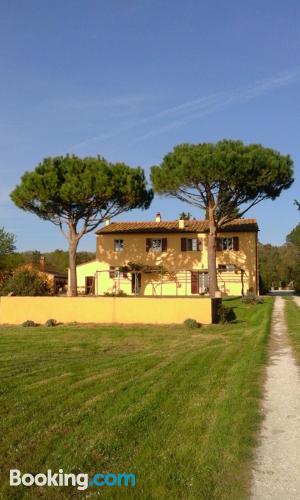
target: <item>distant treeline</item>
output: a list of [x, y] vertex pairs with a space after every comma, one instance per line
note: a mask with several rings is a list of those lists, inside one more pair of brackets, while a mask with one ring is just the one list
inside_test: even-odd
[[286, 243], [280, 246], [276, 246], [269, 244], [259, 244], [258, 250], [259, 264], [260, 286], [261, 293], [264, 293], [271, 289], [272, 286], [276, 287], [279, 286], [285, 287], [293, 285], [297, 291], [300, 291], [300, 224], [298, 224], [286, 238]]

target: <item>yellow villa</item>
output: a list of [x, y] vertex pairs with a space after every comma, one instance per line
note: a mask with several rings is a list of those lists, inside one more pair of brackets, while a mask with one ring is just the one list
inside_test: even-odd
[[[83, 295], [174, 296], [196, 296], [207, 295], [209, 291], [208, 261], [207, 248], [208, 222], [204, 220], [187, 220], [163, 221], [158, 212], [155, 221], [143, 222], [111, 222], [107, 220], [105, 226], [96, 231], [96, 260], [77, 266], [77, 279], [78, 293]], [[258, 293], [257, 237], [258, 229], [256, 219], [237, 219], [226, 225], [218, 235], [217, 246], [217, 259], [218, 287], [222, 294], [236, 296], [245, 294], [250, 291]]]

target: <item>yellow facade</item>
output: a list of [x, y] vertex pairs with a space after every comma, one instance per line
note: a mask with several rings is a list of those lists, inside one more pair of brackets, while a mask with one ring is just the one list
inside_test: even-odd
[[88, 285], [87, 278], [89, 277], [93, 278], [94, 282], [97, 274], [96, 274], [99, 269], [99, 262], [96, 260], [92, 260], [94, 261], [87, 262], [83, 264], [79, 264], [77, 267], [77, 290], [79, 295], [88, 295]]
[[[198, 272], [199, 294], [207, 292], [206, 284], [208, 279], [207, 270], [208, 266], [207, 233], [184, 232], [162, 233], [148, 231], [147, 233], [113, 233], [98, 234], [96, 244], [96, 261], [77, 266], [78, 291], [83, 294], [87, 277], [93, 279], [95, 295], [116, 294], [122, 292], [127, 295], [156, 296], [192, 296], [192, 273]], [[231, 295], [236, 296], [245, 294], [249, 291], [258, 292], [257, 285], [257, 231], [252, 231], [226, 232], [218, 234], [218, 238], [239, 238], [238, 250], [223, 250], [217, 252], [218, 286], [223, 295]], [[188, 239], [198, 239], [202, 242], [201, 251], [181, 251], [181, 240], [183, 236]], [[167, 239], [167, 251], [147, 251], [146, 244], [146, 239]], [[118, 272], [118, 268], [122, 268], [133, 262], [135, 268], [142, 267], [141, 276], [137, 276], [138, 272]], [[115, 250], [115, 241], [119, 239], [123, 240], [123, 248], [120, 252]], [[136, 280], [135, 291], [132, 283], [132, 279]]]
[[212, 304], [212, 299], [205, 297], [199, 297], [171, 298], [163, 297], [159, 299], [150, 297], [28, 297], [0, 297], [0, 324], [20, 324], [27, 320], [32, 320], [41, 324], [52, 318], [64, 323], [74, 322], [83, 323], [110, 323], [129, 324], [133, 323], [142, 324], [181, 324], [186, 318], [192, 318], [203, 324], [211, 324], [213, 319]]

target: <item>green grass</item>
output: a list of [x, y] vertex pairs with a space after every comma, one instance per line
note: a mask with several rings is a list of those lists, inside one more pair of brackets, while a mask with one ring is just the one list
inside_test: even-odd
[[300, 308], [295, 303], [292, 298], [286, 298], [285, 313], [287, 321], [288, 328], [288, 332], [295, 350], [297, 356], [300, 362]]
[[[238, 321], [231, 325], [215, 325], [194, 330], [186, 330], [178, 326], [98, 326], [62, 326], [54, 328], [0, 328], [0, 418], [2, 427], [0, 435], [0, 498], [99, 498], [171, 499], [244, 499], [248, 494], [250, 465], [259, 421], [259, 401], [273, 299], [267, 299], [263, 305], [246, 306], [232, 299], [226, 304], [234, 306]], [[23, 472], [38, 473], [61, 468], [66, 472], [85, 472], [92, 475], [98, 472], [130, 472], [138, 474], [136, 488], [101, 488], [79, 493], [75, 488], [13, 488], [8, 485], [9, 468], [19, 468]]]

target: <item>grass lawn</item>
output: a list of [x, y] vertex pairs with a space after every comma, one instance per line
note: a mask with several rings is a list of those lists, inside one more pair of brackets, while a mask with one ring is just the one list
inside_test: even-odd
[[[204, 327], [197, 330], [186, 330], [179, 326], [62, 326], [54, 328], [0, 328], [0, 418], [1, 422], [0, 445], [0, 498], [105, 498], [230, 500], [246, 498], [248, 493], [250, 464], [259, 421], [259, 399], [273, 299], [268, 298], [263, 305], [245, 306], [238, 300], [228, 300], [227, 305], [234, 305], [238, 320], [235, 324]], [[8, 485], [9, 468], [19, 468], [23, 472], [35, 473], [61, 469], [65, 472], [108, 473], [132, 472], [137, 474], [136, 488], [92, 488], [80, 493], [76, 488], [23, 487], [13, 488]]]
[[297, 306], [292, 298], [286, 298], [286, 304], [285, 311], [287, 322], [288, 328], [288, 332], [292, 341], [295, 351], [298, 356], [300, 362], [300, 310], [299, 306]]

